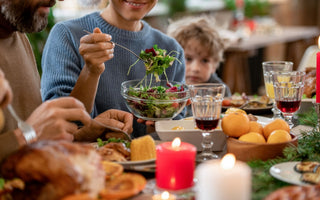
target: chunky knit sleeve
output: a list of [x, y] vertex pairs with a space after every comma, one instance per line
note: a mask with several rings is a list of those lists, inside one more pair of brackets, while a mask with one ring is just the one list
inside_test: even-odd
[[42, 60], [42, 66], [43, 74], [41, 80], [41, 91], [42, 99], [45, 100], [57, 98], [63, 96], [68, 96], [71, 92], [77, 80], [82, 68], [81, 58], [77, 52], [79, 47], [80, 37], [70, 32], [70, 30], [63, 24], [56, 24], [51, 31], [47, 40], [44, 50]]

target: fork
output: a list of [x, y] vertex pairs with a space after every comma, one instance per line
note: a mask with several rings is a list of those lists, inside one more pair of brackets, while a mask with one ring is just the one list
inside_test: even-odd
[[24, 137], [27, 143], [28, 144], [34, 141], [37, 137], [36, 133], [32, 126], [27, 123], [20, 118], [16, 113], [14, 109], [10, 103], [7, 107], [10, 113], [14, 118], [17, 121], [19, 129], [23, 132]]
[[[143, 62], [147, 62], [131, 50], [128, 48], [124, 46], [111, 41], [108, 41], [108, 42], [113, 44], [114, 45], [118, 46], [128, 51], [138, 58], [139, 59], [143, 61]], [[93, 34], [92, 33], [86, 30], [82, 30], [85, 32], [89, 34]]]

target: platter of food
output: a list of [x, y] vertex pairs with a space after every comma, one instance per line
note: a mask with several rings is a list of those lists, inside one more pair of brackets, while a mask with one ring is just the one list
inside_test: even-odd
[[292, 162], [285, 162], [277, 164], [272, 166], [269, 171], [270, 175], [277, 179], [291, 184], [303, 186], [306, 185], [310, 185], [309, 183], [302, 181], [301, 177], [301, 173], [300, 173], [294, 168], [300, 163], [302, 163], [299, 161], [296, 161]]
[[222, 103], [222, 110], [224, 111], [231, 107], [242, 108], [240, 109], [244, 110], [248, 113], [253, 114], [262, 114], [271, 113], [271, 110], [273, 106], [272, 104], [272, 100], [266, 96], [256, 96], [258, 95], [248, 96], [244, 93], [241, 95], [237, 93], [236, 93], [230, 97], [225, 97]]
[[[154, 165], [156, 160], [155, 157], [155, 142], [151, 136], [144, 136], [139, 138], [135, 139], [130, 142], [125, 140], [113, 138], [108, 139], [107, 141], [103, 141], [99, 138], [97, 142], [91, 143], [96, 149], [102, 158], [103, 161], [114, 162], [122, 165], [126, 169], [138, 171], [145, 171], [149, 172], [153, 170], [148, 169], [141, 166], [149, 165]], [[133, 167], [135, 166], [139, 166], [141, 167]]]

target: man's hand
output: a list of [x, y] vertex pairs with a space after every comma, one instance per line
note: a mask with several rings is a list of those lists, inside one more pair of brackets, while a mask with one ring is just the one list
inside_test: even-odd
[[36, 132], [39, 139], [63, 139], [73, 141], [73, 134], [78, 130], [78, 126], [72, 121], [81, 121], [85, 125], [89, 125], [91, 122], [91, 117], [86, 111], [84, 106], [81, 102], [74, 98], [70, 97], [64, 97], [56, 99], [47, 101], [41, 104], [29, 117], [26, 121], [34, 128]]

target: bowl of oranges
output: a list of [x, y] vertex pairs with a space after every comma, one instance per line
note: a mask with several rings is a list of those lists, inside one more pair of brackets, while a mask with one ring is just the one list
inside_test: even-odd
[[255, 120], [253, 116], [247, 115], [246, 112], [240, 109], [238, 109], [226, 113], [221, 122], [221, 127], [224, 133], [228, 136], [227, 143], [227, 152], [232, 153], [236, 156], [237, 160], [245, 161], [245, 162], [253, 160], [266, 160], [274, 158], [283, 156], [283, 149], [288, 146], [293, 145], [297, 146], [297, 137], [290, 133], [290, 128], [288, 124], [282, 119], [277, 119], [273, 120], [266, 124], [262, 124]]

